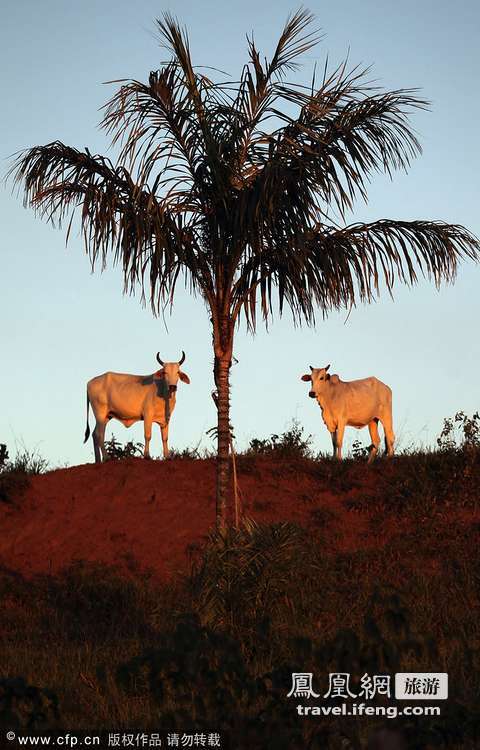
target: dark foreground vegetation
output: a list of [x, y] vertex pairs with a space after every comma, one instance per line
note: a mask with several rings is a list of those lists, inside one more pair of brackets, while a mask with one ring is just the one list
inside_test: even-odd
[[[166, 585], [146, 575], [120, 576], [117, 570], [80, 562], [58, 576], [40, 576], [29, 580], [5, 570], [1, 575], [0, 643], [0, 729], [28, 728], [34, 731], [109, 731], [220, 732], [223, 747], [245, 750], [252, 748], [350, 750], [373, 748], [372, 734], [383, 727], [399, 732], [408, 750], [472, 750], [480, 746], [480, 560], [477, 552], [480, 473], [478, 418], [460, 414], [446, 422], [435, 451], [403, 453], [391, 461], [387, 472], [382, 459], [367, 470], [372, 473], [363, 497], [351, 509], [353, 525], [360, 505], [370, 507], [370, 534], [388, 519], [401, 530], [388, 546], [332, 554], [328, 513], [319, 513], [309, 528], [280, 521], [262, 526], [247, 518], [240, 528], [212, 536], [203, 550], [195, 554], [189, 571]], [[327, 690], [329, 673], [346, 672], [352, 675], [351, 689], [357, 694], [361, 676], [402, 672], [449, 672], [449, 700], [441, 702], [442, 716], [387, 719], [383, 717], [304, 717], [296, 715], [296, 704], [318, 705], [329, 701], [288, 698], [294, 672], [314, 672], [314, 689], [323, 696]], [[268, 455], [292, 471], [318, 472], [337, 494], [359, 479], [360, 457], [338, 464], [324, 458], [309, 457], [309, 442], [295, 425], [283, 435], [251, 442], [250, 449], [238, 458], [238, 474], [255, 471], [256, 457]], [[6, 465], [0, 475], [20, 476]], [[468, 526], [458, 523], [462, 515], [473, 520]], [[377, 696], [367, 705], [387, 705]]]

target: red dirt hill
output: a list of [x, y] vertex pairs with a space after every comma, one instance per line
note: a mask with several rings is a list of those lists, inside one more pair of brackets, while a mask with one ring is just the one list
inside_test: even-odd
[[[29, 576], [36, 573], [56, 573], [77, 559], [114, 565], [122, 571], [152, 571], [155, 577], [166, 579], [188, 568], [188, 553], [201, 546], [214, 523], [215, 505], [215, 465], [213, 460], [178, 459], [146, 462], [140, 458], [97, 465], [82, 465], [33, 477], [23, 495], [12, 503], [0, 503], [0, 566]], [[370, 510], [368, 503], [355, 501], [375, 494], [378, 468], [373, 472], [363, 463], [350, 467], [346, 489], [332, 492], [331, 484], [302, 461], [292, 462], [258, 458], [239, 461], [239, 481], [245, 514], [261, 522], [288, 520], [313, 528], [328, 527], [328, 553], [351, 552], [362, 549], [379, 549], [399, 534], [404, 536], [415, 527], [418, 519], [410, 521]], [[444, 525], [473, 529], [474, 514], [458, 511], [455, 515], [450, 511]], [[382, 471], [393, 473], [394, 466], [384, 461]]]

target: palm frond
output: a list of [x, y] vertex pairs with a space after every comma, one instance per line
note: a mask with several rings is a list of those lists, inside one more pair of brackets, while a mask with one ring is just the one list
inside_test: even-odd
[[[32, 206], [46, 219], [61, 226], [66, 217], [70, 217], [67, 232], [67, 242], [75, 212], [80, 211], [81, 229], [85, 247], [94, 268], [99, 262], [103, 269], [111, 252], [114, 264], [122, 263], [126, 291], [132, 293], [140, 283], [145, 298], [145, 283], [147, 279], [153, 307], [158, 291], [161, 298], [168, 297], [175, 285], [179, 260], [190, 273], [195, 285], [211, 283], [201, 250], [197, 246], [193, 226], [181, 216], [193, 217], [194, 206], [189, 205], [188, 195], [177, 194], [174, 210], [155, 196], [146, 186], [137, 186], [124, 166], [116, 167], [106, 158], [77, 150], [58, 141], [47, 145], [33, 148], [19, 155], [11, 170], [15, 183], [24, 185], [24, 204]], [[210, 293], [207, 285], [204, 293]]]
[[269, 136], [267, 144], [262, 148], [252, 139], [255, 148], [252, 157], [256, 164], [256, 170], [250, 181], [257, 196], [262, 200], [262, 185], [270, 185], [269, 172], [301, 172], [302, 178], [309, 186], [311, 195], [317, 194], [325, 206], [333, 204], [344, 218], [346, 211], [351, 210], [358, 195], [367, 201], [367, 185], [373, 173], [383, 171], [392, 176], [393, 169], [407, 170], [413, 158], [421, 153], [421, 147], [409, 123], [409, 115], [413, 110], [428, 108], [428, 102], [417, 96], [415, 91], [407, 89], [387, 92], [372, 92], [370, 85], [363, 80], [366, 71], [353, 70], [349, 74], [339, 69], [330, 76], [313, 96], [307, 91], [293, 87], [282, 86], [279, 96], [301, 107], [298, 116], [293, 117], [277, 107], [270, 112], [285, 123]]
[[240, 174], [244, 171], [248, 150], [262, 138], [261, 134], [255, 134], [265, 116], [269, 116], [270, 108], [277, 97], [276, 82], [282, 79], [287, 71], [293, 71], [299, 67], [298, 58], [316, 45], [321, 38], [317, 31], [308, 31], [315, 17], [305, 9], [300, 9], [288, 18], [277, 43], [272, 59], [262, 64], [259, 51], [256, 46], [253, 37], [247, 39], [248, 44], [249, 62], [243, 70], [236, 98], [231, 108], [232, 113], [236, 113], [237, 121], [242, 123], [242, 127], [231, 134], [235, 147], [236, 165]]
[[193, 108], [184, 90], [183, 79], [176, 65], [170, 64], [159, 70], [150, 73], [148, 85], [134, 80], [123, 82], [120, 88], [104, 107], [105, 112], [101, 125], [112, 138], [112, 146], [119, 144], [121, 148], [118, 161], [132, 170], [138, 164], [138, 179], [146, 183], [155, 169], [158, 175], [167, 170], [171, 171], [173, 166], [180, 166], [182, 176], [186, 179], [193, 179], [199, 164], [203, 157], [202, 149], [198, 137], [198, 129], [192, 126]]
[[286, 302], [297, 320], [304, 319], [313, 324], [317, 305], [325, 316], [331, 310], [371, 301], [378, 295], [383, 285], [391, 295], [396, 281], [409, 285], [417, 283], [420, 276], [434, 281], [438, 288], [442, 281], [452, 282], [455, 278], [459, 261], [463, 259], [480, 260], [480, 241], [463, 227], [442, 222], [381, 220], [367, 224], [354, 224], [342, 229], [319, 227], [289, 245], [280, 237], [277, 245], [263, 247], [261, 252], [253, 253], [245, 263], [234, 287], [234, 296], [238, 313], [242, 307], [249, 325], [254, 328], [258, 296], [264, 317], [271, 311], [273, 294], [278, 291], [280, 312]]
[[480, 245], [478, 239], [461, 226], [442, 222], [381, 220], [367, 224], [354, 224], [341, 230], [327, 231], [323, 229], [313, 234], [308, 243], [312, 253], [312, 261], [318, 269], [319, 281], [326, 290], [319, 299], [322, 309], [326, 310], [356, 303], [357, 299], [369, 302], [378, 292], [382, 283], [391, 294], [396, 280], [409, 286], [417, 283], [420, 275], [434, 282], [438, 288], [442, 281], [451, 282], [455, 279], [459, 260], [467, 258], [477, 260], [480, 256]]
[[187, 96], [194, 110], [203, 140], [205, 156], [205, 166], [210, 170], [214, 183], [220, 190], [225, 187], [225, 170], [219, 149], [219, 145], [212, 130], [209, 109], [204, 99], [205, 83], [204, 77], [199, 75], [195, 72], [191, 57], [187, 32], [182, 29], [175, 18], [169, 13], [165, 13], [162, 19], [157, 19], [157, 25], [161, 35], [173, 57], [173, 62], [182, 70], [182, 77]]
[[271, 61], [268, 65], [267, 77], [275, 76], [282, 77], [286, 71], [293, 71], [299, 68], [298, 58], [303, 55], [318, 44], [322, 37], [317, 30], [311, 31], [307, 31], [315, 20], [315, 16], [305, 8], [301, 8], [288, 18], [284, 28], [281, 34]]

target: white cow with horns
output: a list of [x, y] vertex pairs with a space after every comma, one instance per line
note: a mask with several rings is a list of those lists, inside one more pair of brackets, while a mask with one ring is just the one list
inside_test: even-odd
[[311, 374], [302, 375], [301, 380], [311, 382], [310, 398], [316, 398], [321, 408], [323, 420], [332, 437], [334, 457], [341, 458], [345, 426], [360, 428], [368, 426], [372, 443], [368, 461], [372, 461], [377, 453], [380, 442], [378, 430], [378, 421], [382, 423], [384, 429], [386, 453], [392, 456], [395, 437], [392, 422], [392, 391], [387, 385], [374, 377], [345, 382], [336, 375], [327, 374], [331, 365], [321, 368], [314, 368], [310, 365]]
[[150, 459], [149, 447], [153, 423], [159, 424], [161, 430], [164, 458], [168, 457], [168, 439], [169, 421], [175, 407], [177, 386], [179, 379], [188, 384], [191, 380], [180, 368], [185, 359], [185, 354], [182, 350], [182, 358], [177, 362], [164, 363], [157, 352], [157, 360], [162, 369], [150, 375], [137, 375], [108, 372], [93, 378], [87, 384], [87, 423], [84, 442], [88, 440], [90, 433], [88, 418], [90, 403], [97, 422], [92, 434], [96, 463], [106, 460], [106, 452], [104, 446], [105, 429], [108, 421], [114, 417], [128, 427], [138, 421], [143, 420], [145, 441], [144, 458]]

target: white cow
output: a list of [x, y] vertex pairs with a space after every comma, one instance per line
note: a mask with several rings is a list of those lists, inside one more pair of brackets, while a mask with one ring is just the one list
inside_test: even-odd
[[164, 363], [157, 352], [157, 360], [162, 369], [150, 375], [137, 375], [108, 372], [93, 378], [87, 384], [87, 423], [84, 442], [88, 440], [90, 433], [88, 417], [90, 403], [96, 419], [96, 425], [92, 434], [96, 463], [106, 460], [106, 452], [104, 446], [105, 428], [108, 421], [114, 417], [128, 427], [138, 421], [143, 420], [145, 441], [144, 458], [150, 458], [149, 447], [153, 422], [159, 424], [161, 430], [164, 458], [168, 457], [168, 439], [169, 421], [175, 407], [177, 384], [179, 379], [188, 384], [191, 379], [179, 369], [185, 359], [184, 351], [179, 362]]
[[385, 434], [386, 450], [389, 456], [393, 455], [394, 437], [392, 418], [392, 391], [388, 386], [374, 377], [344, 382], [336, 375], [329, 376], [328, 371], [330, 364], [323, 368], [314, 368], [310, 366], [311, 374], [305, 374], [300, 378], [304, 381], [309, 381], [312, 385], [309, 396], [317, 399], [322, 411], [322, 418], [332, 438], [334, 456], [341, 458], [344, 431], [346, 426], [362, 428], [368, 425], [372, 443], [368, 461], [372, 461], [377, 453], [380, 442], [378, 430], [378, 421], [382, 423]]

